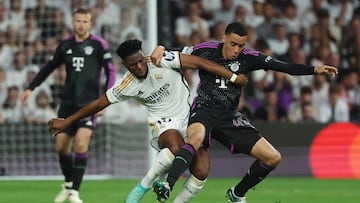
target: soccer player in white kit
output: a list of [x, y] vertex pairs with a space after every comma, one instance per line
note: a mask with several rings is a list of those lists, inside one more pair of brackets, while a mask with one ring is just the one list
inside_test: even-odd
[[[155, 180], [160, 176], [166, 173], [174, 158], [174, 155], [184, 143], [184, 139], [186, 139], [186, 131], [190, 109], [190, 105], [188, 101], [189, 93], [189, 88], [184, 78], [181, 73], [181, 68], [200, 68], [204, 70], [228, 79], [229, 81], [239, 85], [245, 85], [248, 79], [243, 75], [237, 75], [226, 69], [216, 63], [194, 56], [178, 53], [180, 52], [169, 52], [165, 51], [159, 67], [155, 66], [151, 61], [150, 57], [146, 58], [141, 48], [141, 41], [137, 40], [127, 40], [118, 47], [117, 54], [123, 59], [123, 63], [128, 70], [123, 77], [117, 83], [98, 99], [79, 110], [65, 119], [59, 118], [53, 119], [49, 121], [49, 130], [53, 136], [63, 131], [70, 124], [84, 117], [94, 114], [112, 104], [132, 98], [133, 98], [148, 108], [149, 114], [148, 122], [152, 130], [152, 146], [159, 151], [156, 160], [147, 173], [126, 198], [126, 203], [138, 203], [152, 186]], [[189, 202], [202, 188], [207, 178], [210, 164], [208, 150], [199, 150], [193, 163], [190, 168], [191, 175], [184, 185], [182, 190], [174, 201], [175, 203], [185, 202]]]

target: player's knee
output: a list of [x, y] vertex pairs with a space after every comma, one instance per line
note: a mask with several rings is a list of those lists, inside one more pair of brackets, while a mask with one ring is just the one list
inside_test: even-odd
[[188, 138], [187, 142], [193, 146], [196, 150], [198, 150], [203, 142], [204, 138], [204, 135], [201, 133], [192, 133], [192, 134], [188, 136]]
[[168, 144], [167, 148], [174, 154], [175, 154], [179, 151], [182, 146], [180, 143], [172, 143]]
[[271, 157], [268, 161], [268, 163], [266, 163], [267, 165], [275, 168], [280, 162], [282, 158], [281, 154], [279, 153], [281, 152], [275, 151], [274, 151], [271, 156]]
[[85, 143], [77, 143], [75, 146], [75, 152], [78, 153], [84, 153], [88, 151], [88, 145]]
[[205, 166], [205, 165], [202, 167], [195, 167], [191, 172], [196, 178], [200, 180], [204, 180], [208, 177], [209, 173], [209, 166]]
[[55, 146], [55, 151], [60, 155], [67, 155], [69, 152], [65, 147], [58, 145]]

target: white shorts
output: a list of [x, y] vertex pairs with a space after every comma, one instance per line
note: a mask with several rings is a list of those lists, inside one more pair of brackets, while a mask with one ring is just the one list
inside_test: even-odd
[[186, 141], [187, 135], [186, 137], [186, 132], [188, 121], [188, 119], [184, 119], [164, 118], [155, 118], [153, 117], [148, 119], [148, 123], [151, 129], [152, 137], [151, 141], [150, 143], [153, 148], [159, 151], [160, 151], [160, 146], [159, 148], [158, 142], [160, 135], [167, 130], [172, 129], [178, 130], [181, 134], [185, 141]]

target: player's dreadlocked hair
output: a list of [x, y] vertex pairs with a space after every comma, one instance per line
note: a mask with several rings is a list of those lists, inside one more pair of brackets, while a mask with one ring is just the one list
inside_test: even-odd
[[124, 61], [126, 57], [131, 55], [141, 50], [141, 46], [142, 42], [140, 40], [134, 39], [132, 40], [127, 40], [121, 44], [120, 45], [117, 49], [116, 52]]
[[245, 26], [241, 23], [237, 22], [233, 22], [233, 23], [228, 24], [225, 30], [225, 34], [228, 35], [232, 33], [236, 34], [240, 36], [247, 36], [247, 32]]

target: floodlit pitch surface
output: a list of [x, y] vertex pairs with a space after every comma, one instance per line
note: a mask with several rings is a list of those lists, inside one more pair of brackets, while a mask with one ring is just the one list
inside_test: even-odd
[[[291, 177], [285, 178], [269, 177], [253, 190], [248, 191], [247, 199], [249, 203], [327, 203], [331, 202], [338, 203], [358, 203], [360, 199], [360, 180], [321, 180], [310, 178]], [[60, 189], [61, 181], [0, 181], [0, 202], [7, 203], [46, 203], [53, 202], [54, 197]], [[87, 180], [85, 179], [82, 186], [80, 195], [85, 203], [109, 203], [124, 202], [125, 197], [136, 183], [136, 180], [124, 180], [120, 179], [112, 180]], [[225, 195], [227, 189], [239, 180], [236, 178], [218, 179], [210, 178], [204, 188], [192, 202], [197, 203], [218, 203], [227, 202]], [[150, 190], [142, 202], [156, 202], [155, 194]], [[180, 186], [184, 183], [182, 179], [176, 186], [168, 202], [172, 202], [172, 200], [179, 190]]]

